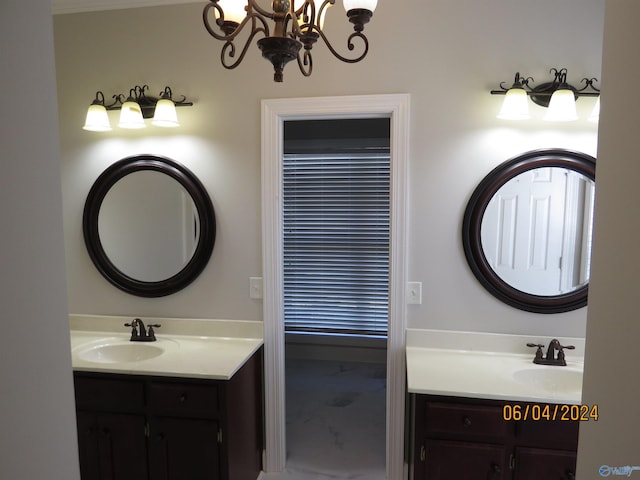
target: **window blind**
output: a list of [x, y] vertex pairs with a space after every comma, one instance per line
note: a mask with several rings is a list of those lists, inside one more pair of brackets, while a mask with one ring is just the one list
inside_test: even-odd
[[390, 157], [388, 152], [381, 153], [315, 154], [285, 154], [283, 165], [284, 314], [286, 331], [368, 336], [387, 336], [389, 275], [389, 221]]

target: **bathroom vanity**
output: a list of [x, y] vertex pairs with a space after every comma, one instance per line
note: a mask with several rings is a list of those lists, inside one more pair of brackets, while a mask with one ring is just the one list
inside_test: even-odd
[[578, 437], [578, 421], [562, 421], [560, 412], [555, 420], [549, 420], [536, 416], [537, 420], [507, 420], [509, 414], [515, 411], [523, 415], [528, 405], [530, 415], [532, 408], [554, 411], [555, 405], [533, 403], [509, 402], [425, 395], [416, 395], [414, 407], [415, 416], [413, 425], [414, 453], [414, 480], [432, 480], [481, 478], [500, 480], [575, 479], [576, 457]]
[[[407, 375], [411, 417], [411, 479], [416, 480], [482, 479], [501, 480], [531, 480], [543, 478], [574, 480], [579, 424], [581, 420], [596, 421], [598, 410], [581, 405], [582, 354], [585, 343], [580, 339], [564, 339], [577, 344], [575, 353], [567, 356], [567, 366], [546, 366], [533, 364], [534, 352], [526, 347], [531, 338], [522, 336], [417, 330], [407, 332]], [[536, 343], [542, 343], [544, 339], [535, 339]]]
[[[102, 479], [134, 480], [149, 479], [256, 480], [260, 474], [263, 445], [262, 380], [262, 339], [260, 322], [222, 322], [152, 319], [163, 326], [155, 330], [159, 341], [144, 343], [130, 342], [128, 330], [122, 326], [127, 319], [118, 317], [101, 317], [101, 327], [73, 318], [71, 332], [81, 477], [85, 480]], [[173, 333], [177, 331], [188, 332], [188, 335]], [[81, 329], [89, 325], [96, 330]]]

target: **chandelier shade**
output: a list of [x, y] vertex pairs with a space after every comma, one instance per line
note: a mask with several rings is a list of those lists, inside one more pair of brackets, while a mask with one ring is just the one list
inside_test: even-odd
[[96, 98], [90, 106], [87, 111], [85, 122], [83, 129], [89, 131], [102, 132], [112, 130], [109, 120], [107, 110], [104, 103], [104, 96], [102, 92], [96, 92]]
[[142, 114], [142, 109], [131, 95], [123, 104], [121, 108], [120, 119], [118, 125], [120, 128], [131, 129], [138, 129], [146, 127]]
[[568, 88], [560, 88], [552, 94], [548, 108], [543, 119], [546, 121], [560, 121], [558, 122], [578, 120], [578, 116], [576, 110], [576, 105], [573, 91]]
[[589, 117], [589, 121], [593, 122], [597, 122], [599, 121], [600, 107], [600, 97], [598, 97], [598, 98], [591, 113]]
[[502, 107], [496, 118], [510, 120], [521, 120], [530, 118], [527, 96], [527, 91], [523, 88], [528, 80], [520, 78], [519, 73], [516, 73], [513, 85], [506, 92]]
[[168, 99], [160, 99], [156, 105], [154, 116], [151, 122], [153, 125], [171, 128], [179, 126], [176, 109], [172, 100]]
[[[300, 70], [304, 76], [310, 76], [313, 70], [312, 49], [320, 39], [335, 57], [346, 63], [357, 63], [367, 55], [369, 46], [367, 37], [363, 33], [365, 24], [369, 22], [377, 4], [377, 0], [344, 0], [343, 4], [349, 21], [353, 24], [353, 31], [347, 38], [346, 47], [349, 52], [356, 50], [361, 52], [349, 57], [344, 56], [337, 51], [324, 33], [324, 23], [327, 11], [337, 0], [272, 0], [270, 10], [261, 5], [259, 0], [210, 0], [203, 10], [204, 25], [209, 34], [218, 40], [224, 42], [221, 51], [221, 64], [228, 69], [234, 69], [242, 62], [254, 38], [258, 37], [257, 44], [262, 56], [273, 64], [274, 72], [274, 81], [282, 83], [284, 66], [296, 59]], [[242, 43], [240, 35], [245, 43], [241, 46], [237, 46]]]

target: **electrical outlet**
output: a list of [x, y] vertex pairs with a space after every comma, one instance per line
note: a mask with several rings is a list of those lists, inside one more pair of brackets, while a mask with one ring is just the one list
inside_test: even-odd
[[249, 277], [249, 297], [252, 299], [263, 299], [263, 277]]
[[408, 282], [407, 287], [407, 304], [422, 304], [422, 282]]

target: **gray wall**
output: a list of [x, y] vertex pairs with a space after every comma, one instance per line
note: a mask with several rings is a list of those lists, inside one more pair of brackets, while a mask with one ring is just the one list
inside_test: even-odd
[[50, 0], [39, 0], [26, 3], [19, 0], [3, 0], [0, 4], [0, 87], [3, 97], [0, 113], [0, 166], [0, 223], [2, 230], [0, 245], [0, 299], [2, 327], [0, 338], [0, 426], [0, 478], [21, 480], [48, 479], [74, 480], [80, 478], [78, 470], [64, 263], [59, 151], [57, 125], [54, 54], [52, 44], [53, 37]]
[[[638, 313], [638, 299], [640, 255], [640, 217], [637, 212], [640, 169], [637, 152], [638, 125], [637, 114], [640, 109], [640, 99], [629, 90], [629, 80], [640, 76], [640, 62], [636, 56], [629, 56], [630, 46], [640, 44], [640, 32], [637, 27], [637, 21], [640, 16], [640, 4], [635, 0], [609, 0], [606, 5], [606, 14], [603, 65], [603, 80], [606, 84], [606, 91], [603, 95], [598, 148], [597, 192], [592, 271], [593, 282], [590, 286], [583, 403], [599, 406], [600, 418], [598, 422], [586, 422], [581, 425], [578, 478], [599, 478], [598, 471], [602, 465], [613, 467], [640, 466], [638, 447], [640, 443], [640, 411], [636, 405], [640, 396], [640, 383], [637, 371], [640, 328]], [[630, 478], [637, 476], [635, 471]]]
[[[248, 277], [261, 275], [260, 188], [260, 100], [267, 98], [390, 93], [411, 93], [411, 121], [409, 215], [410, 280], [423, 282], [423, 304], [408, 306], [408, 324], [412, 327], [584, 337], [587, 309], [551, 316], [525, 313], [502, 304], [483, 290], [466, 265], [460, 241], [461, 218], [473, 187], [496, 165], [524, 151], [546, 147], [572, 148], [596, 155], [596, 126], [584, 120], [562, 125], [533, 120], [521, 125], [495, 119], [502, 98], [487, 93], [502, 81], [510, 83], [516, 70], [542, 81], [550, 81], [550, 67], [568, 67], [570, 80], [577, 83], [585, 76], [599, 77], [604, 6], [600, 0], [540, 0], [533, 2], [505, 0], [435, 0], [427, 1], [381, 1], [368, 28], [371, 49], [368, 57], [356, 66], [340, 63], [319, 43], [314, 49], [315, 72], [308, 78], [302, 77], [293, 63], [286, 68], [284, 84], [272, 83], [272, 68], [253, 46], [237, 70], [225, 71], [219, 61], [221, 44], [206, 33], [201, 18], [203, 2], [173, 6], [62, 15], [54, 17], [63, 170], [65, 245], [66, 249], [70, 310], [75, 313], [171, 316], [260, 320], [262, 304], [248, 298]], [[92, 182], [107, 165], [134, 153], [162, 153], [184, 164], [204, 181], [218, 214], [218, 238], [211, 261], [199, 279], [184, 291], [162, 299], [140, 299], [118, 291], [100, 277], [87, 256], [81, 233], [82, 205]], [[178, 131], [112, 132], [102, 135], [81, 131], [85, 110], [99, 88], [109, 95], [146, 83], [157, 93], [167, 84], [196, 103], [193, 107], [178, 110], [184, 126]], [[329, 35], [343, 52], [349, 26], [340, 4], [328, 15]], [[586, 117], [594, 102], [583, 98], [577, 103]], [[540, 119], [542, 107], [535, 107], [535, 115]]]

